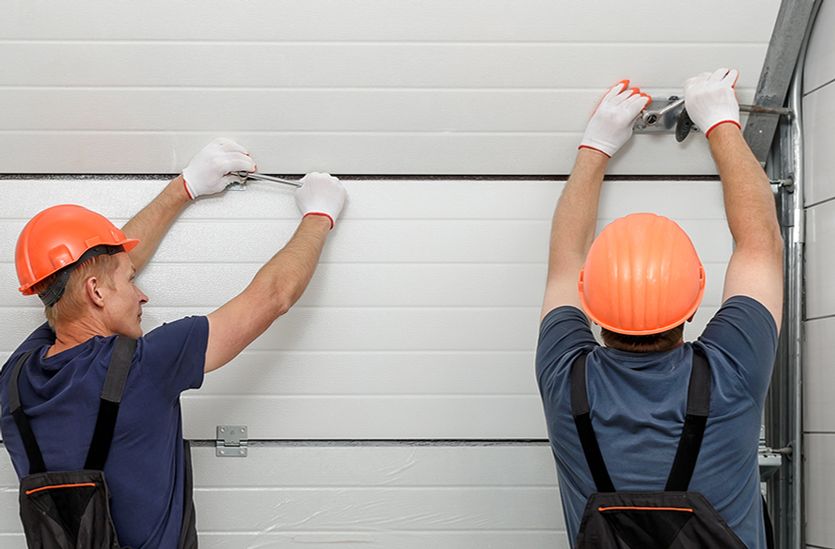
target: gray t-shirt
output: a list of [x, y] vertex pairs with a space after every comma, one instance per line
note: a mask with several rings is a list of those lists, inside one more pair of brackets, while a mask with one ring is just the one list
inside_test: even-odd
[[736, 296], [727, 300], [709, 323], [698, 340], [661, 353], [629, 353], [600, 346], [593, 337], [587, 317], [576, 307], [565, 306], [552, 310], [542, 321], [536, 359], [536, 371], [552, 449], [556, 462], [562, 502], [570, 543], [574, 544], [587, 498], [596, 490], [582, 450], [570, 408], [569, 373], [571, 364], [581, 350], [590, 351], [587, 360], [587, 387], [591, 409], [591, 421], [616, 491], [663, 491], [675, 454], [684, 421], [686, 396], [692, 364], [693, 344], [702, 348], [711, 366], [712, 383], [710, 414], [690, 489], [704, 495], [749, 549], [766, 548], [760, 493], [757, 453], [763, 408], [776, 354], [778, 334], [774, 320], [762, 304], [749, 297]]

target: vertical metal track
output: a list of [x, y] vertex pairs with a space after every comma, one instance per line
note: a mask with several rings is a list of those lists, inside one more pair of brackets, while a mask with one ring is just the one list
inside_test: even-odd
[[[782, 107], [787, 99], [787, 94], [800, 52], [805, 48], [804, 36], [813, 19], [817, 4], [816, 0], [782, 0], [757, 87], [754, 104], [763, 107]], [[752, 113], [749, 117], [744, 131], [744, 135], [755, 156], [763, 165], [772, 148], [779, 122], [776, 117], [762, 113]]]
[[803, 394], [802, 368], [804, 303], [805, 226], [802, 115], [802, 98], [803, 70], [809, 36], [820, 4], [818, 0], [813, 9], [790, 85], [788, 105], [794, 113], [791, 119], [782, 121], [770, 153], [767, 170], [772, 179], [789, 180], [791, 184], [781, 186], [778, 191], [778, 204], [785, 245], [785, 301], [783, 325], [777, 363], [768, 402], [766, 417], [768, 444], [775, 448], [790, 448], [791, 452], [782, 469], [769, 483], [769, 501], [775, 522], [777, 547], [789, 549], [802, 548], [804, 541], [804, 502], [802, 398]]
[[788, 240], [787, 255], [792, 266], [788, 279], [788, 314], [792, 329], [788, 332], [790, 349], [789, 357], [791, 389], [793, 454], [791, 462], [791, 489], [792, 511], [790, 518], [791, 522], [789, 529], [790, 541], [789, 547], [803, 548], [804, 533], [803, 484], [804, 480], [802, 472], [803, 453], [802, 400], [802, 369], [804, 305], [803, 301], [805, 230], [803, 155], [802, 140], [802, 116], [801, 112], [803, 64], [805, 60], [805, 46], [801, 54], [790, 91], [790, 102], [795, 114], [791, 123], [791, 147], [793, 168], [794, 190], [792, 203], [793, 217]]
[[795, 474], [794, 465], [801, 451], [795, 434], [795, 385], [799, 383], [799, 371], [796, 367], [800, 324], [796, 312], [795, 290], [798, 280], [798, 249], [796, 241], [796, 181], [792, 158], [792, 122], [781, 122], [766, 164], [766, 170], [771, 180], [785, 182], [776, 189], [776, 199], [784, 245], [784, 308], [778, 352], [765, 409], [766, 443], [769, 448], [789, 449], [783, 456], [783, 465], [768, 481], [768, 502], [775, 529], [776, 548], [793, 549], [801, 547], [795, 543], [797, 519], [801, 510], [796, 505], [793, 488], [800, 479]]
[[793, 224], [790, 231], [788, 244], [789, 258], [793, 267], [787, 294], [789, 298], [788, 305], [789, 317], [792, 323], [790, 363], [790, 369], [793, 373], [792, 386], [793, 415], [792, 434], [795, 441], [794, 454], [791, 464], [793, 482], [791, 488], [793, 506], [790, 547], [803, 548], [805, 529], [803, 459], [803, 394], [802, 361], [804, 337], [804, 315], [805, 225], [804, 192], [805, 186], [803, 148], [802, 103], [803, 75], [809, 37], [820, 5], [818, 0], [813, 10], [805, 36], [790, 90], [789, 105], [795, 114], [791, 121], [791, 154], [794, 188], [792, 205], [793, 215]]

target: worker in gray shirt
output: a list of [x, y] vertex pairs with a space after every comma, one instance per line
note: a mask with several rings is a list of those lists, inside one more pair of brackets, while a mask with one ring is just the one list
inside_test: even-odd
[[[633, 214], [614, 221], [594, 238], [599, 198], [608, 161], [631, 137], [633, 121], [651, 99], [622, 81], [605, 95], [591, 118], [570, 177], [555, 209], [551, 236], [549, 265], [536, 360], [536, 372], [558, 475], [565, 520], [572, 547], [657, 547], [767, 547], [766, 518], [760, 494], [757, 453], [763, 407], [776, 353], [783, 299], [782, 240], [769, 181], [741, 135], [735, 91], [736, 70], [721, 69], [689, 79], [685, 85], [685, 106], [691, 118], [704, 132], [721, 178], [728, 224], [735, 246], [726, 273], [722, 305], [695, 342], [684, 342], [683, 329], [699, 307], [705, 289], [705, 272], [690, 238], [673, 220], [649, 213]], [[597, 344], [589, 323], [600, 325], [604, 347]], [[671, 187], [668, 200], [678, 199]]]

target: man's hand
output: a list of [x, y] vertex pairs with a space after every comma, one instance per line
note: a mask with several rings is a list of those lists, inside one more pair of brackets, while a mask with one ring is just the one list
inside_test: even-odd
[[241, 178], [230, 173], [240, 171], [255, 172], [256, 164], [243, 147], [230, 139], [222, 138], [217, 138], [210, 143], [195, 155], [183, 171], [183, 176], [186, 190], [190, 198], [194, 199], [202, 195], [218, 193], [224, 190], [229, 184], [241, 182]]
[[731, 123], [741, 128], [739, 120], [739, 108], [734, 88], [739, 75], [738, 71], [734, 69], [720, 68], [712, 73], [706, 72], [698, 75], [687, 80], [684, 85], [685, 107], [690, 117], [699, 129], [703, 131], [708, 138], [712, 130], [721, 124]]
[[611, 88], [602, 99], [591, 117], [579, 148], [587, 148], [601, 152], [611, 158], [631, 137], [633, 122], [642, 110], [651, 103], [651, 98], [636, 88], [629, 88], [629, 80], [623, 80]]
[[309, 173], [301, 181], [302, 185], [295, 193], [296, 204], [303, 217], [310, 215], [318, 215], [328, 218], [332, 229], [343, 208], [347, 194], [343, 184], [337, 178], [324, 173]]

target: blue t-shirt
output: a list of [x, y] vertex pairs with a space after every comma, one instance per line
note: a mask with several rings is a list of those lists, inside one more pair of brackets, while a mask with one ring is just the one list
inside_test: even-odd
[[[139, 549], [175, 548], [178, 544], [183, 515], [185, 467], [180, 400], [181, 392], [202, 385], [208, 334], [207, 317], [188, 317], [157, 328], [138, 340], [118, 416], [112, 445], [104, 470], [112, 498], [111, 509], [120, 544]], [[10, 414], [7, 392], [11, 371], [22, 353], [34, 351], [22, 370], [20, 378], [20, 396], [48, 470], [77, 470], [83, 468], [96, 421], [101, 393], [115, 338], [96, 336], [79, 345], [48, 358], [43, 357], [56, 338], [54, 332], [44, 323], [13, 353], [0, 372], [0, 396], [3, 400], [0, 422], [4, 442], [19, 478], [28, 475], [29, 464], [18, 430]]]
[[702, 493], [749, 549], [765, 549], [757, 451], [764, 403], [776, 354], [777, 330], [771, 314], [758, 302], [750, 297], [736, 296], [726, 300], [697, 341], [660, 353], [631, 353], [599, 346], [592, 334], [587, 316], [576, 307], [564, 306], [551, 311], [542, 321], [536, 360], [536, 369], [552, 450], [555, 457], [563, 509], [570, 541], [573, 547], [587, 499], [596, 489], [581, 447], [570, 408], [570, 366], [580, 351], [587, 350], [587, 382], [592, 424], [614, 486], [618, 491], [663, 491], [675, 455], [684, 422], [686, 397], [692, 364], [693, 344], [703, 350], [711, 367], [712, 382], [710, 412], [703, 441], [689, 490]]

